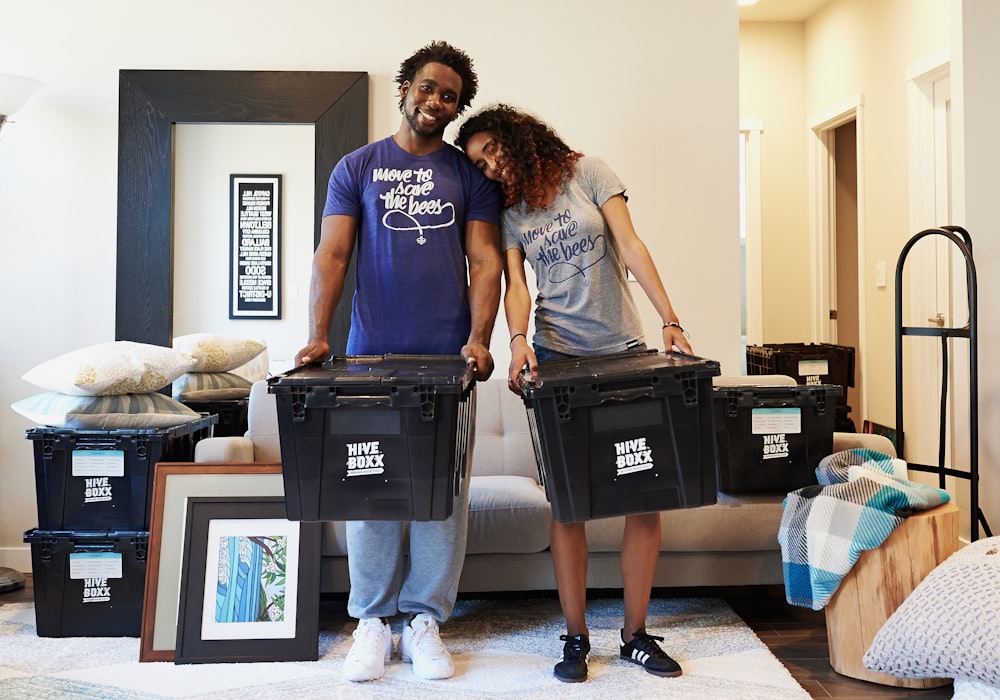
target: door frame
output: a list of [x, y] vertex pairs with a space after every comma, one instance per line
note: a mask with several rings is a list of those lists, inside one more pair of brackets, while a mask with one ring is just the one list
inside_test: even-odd
[[810, 213], [810, 255], [812, 282], [810, 289], [812, 340], [818, 343], [837, 343], [837, 322], [828, 318], [837, 296], [836, 262], [835, 163], [834, 141], [836, 128], [854, 120], [856, 127], [857, 151], [857, 172], [858, 320], [858, 347], [855, 355], [861, 359], [855, 363], [856, 383], [861, 387], [859, 416], [868, 416], [868, 387], [864, 380], [867, 339], [866, 260], [864, 162], [864, 96], [859, 94], [829, 108], [809, 120]]
[[745, 190], [743, 198], [745, 231], [744, 290], [746, 337], [747, 345], [763, 345], [763, 276], [762, 233], [761, 154], [761, 136], [763, 129], [762, 119], [741, 119], [740, 130], [746, 140], [743, 180], [745, 184]]
[[[940, 220], [941, 176], [949, 176], [952, 202], [962, 200], [960, 178], [951, 177], [950, 171], [942, 174], [941, 156], [938, 84], [952, 76], [949, 56], [943, 51], [910, 67], [906, 74], [908, 90], [910, 182], [910, 228], [912, 233], [953, 223]], [[927, 292], [922, 295], [909, 288], [908, 307], [914, 325], [920, 325], [929, 308], [943, 309], [948, 326], [960, 326], [962, 319], [956, 318], [953, 278], [966, 276], [964, 262], [952, 243], [942, 238], [934, 247], [925, 247], [921, 254], [915, 245], [911, 252], [920, 255], [912, 263], [935, 273], [936, 284], [916, 287]], [[940, 436], [940, 346], [934, 342], [920, 345], [915, 358], [904, 366], [904, 377], [926, 374], [926, 367], [935, 366], [935, 382], [909, 380], [904, 397], [904, 416], [909, 416], [910, 432]], [[967, 392], [969, 377], [967, 346], [957, 343], [951, 345], [948, 382], [949, 388], [945, 436], [945, 462], [953, 468], [968, 468], [970, 438], [956, 427], [969, 424], [969, 413], [963, 392]], [[954, 478], [949, 477], [947, 485], [964, 513], [971, 507], [965, 488], [954, 488]], [[921, 452], [911, 457], [914, 461], [929, 464], [937, 463], [937, 454], [921, 443], [915, 443]], [[906, 441], [907, 452], [911, 453], [914, 442]], [[968, 534], [963, 526], [962, 537]]]

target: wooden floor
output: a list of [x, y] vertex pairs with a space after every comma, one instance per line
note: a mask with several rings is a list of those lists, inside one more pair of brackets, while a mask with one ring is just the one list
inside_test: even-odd
[[[785, 600], [783, 586], [752, 586], [725, 588], [658, 589], [654, 594], [664, 597], [715, 597], [725, 599], [755, 632], [813, 698], [868, 699], [894, 700], [900, 698], [918, 698], [926, 700], [944, 700], [952, 697], [953, 691], [951, 684], [936, 689], [918, 690], [885, 686], [841, 676], [830, 667], [824, 613], [789, 605]], [[0, 603], [31, 601], [33, 597], [31, 578], [28, 574], [25, 587], [18, 590], [0, 594]]]
[[[843, 676], [834, 671], [830, 665], [824, 612], [790, 605], [785, 601], [784, 586], [751, 586], [752, 587], [716, 589], [716, 595], [727, 600], [733, 609], [739, 614], [813, 698], [872, 699], [920, 698], [926, 700], [950, 699], [954, 693], [951, 684], [937, 688], [921, 690], [886, 686]], [[706, 595], [706, 589], [692, 589], [688, 591]]]

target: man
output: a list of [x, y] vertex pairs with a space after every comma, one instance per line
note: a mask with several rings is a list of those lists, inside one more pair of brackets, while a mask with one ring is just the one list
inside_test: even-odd
[[[357, 249], [357, 280], [347, 354], [460, 354], [473, 366], [476, 380], [487, 380], [494, 366], [488, 346], [499, 304], [501, 269], [498, 222], [501, 203], [498, 189], [470, 164], [464, 154], [443, 141], [444, 130], [471, 102], [479, 86], [469, 55], [443, 42], [432, 42], [402, 62], [397, 77], [402, 118], [396, 134], [346, 155], [332, 172], [310, 287], [311, 311], [309, 344], [298, 353], [297, 362], [323, 361], [329, 354], [328, 336], [332, 317], [343, 291], [345, 275], [353, 251]], [[399, 652], [417, 676], [427, 679], [451, 678], [455, 665], [440, 639], [438, 625], [451, 615], [466, 548], [468, 509], [468, 477], [448, 520], [427, 522], [349, 521], [346, 528], [350, 581], [348, 614], [360, 620], [344, 668], [345, 679], [363, 681], [380, 678], [392, 651], [392, 634], [387, 619], [401, 612], [410, 615], [399, 640]], [[408, 564], [403, 558], [409, 530]]]

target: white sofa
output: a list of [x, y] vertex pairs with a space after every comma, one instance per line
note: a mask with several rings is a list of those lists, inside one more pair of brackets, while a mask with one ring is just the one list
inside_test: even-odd
[[[494, 379], [477, 385], [477, 409], [471, 483], [468, 549], [460, 585], [461, 592], [554, 590], [556, 586], [548, 547], [551, 512], [538, 476], [525, 408], [520, 398], [508, 391], [504, 382]], [[661, 553], [654, 580], [655, 587], [722, 586], [783, 583], [781, 555], [777, 539], [783, 495], [719, 495], [717, 504], [663, 512]], [[255, 382], [249, 400], [247, 436], [205, 438], [196, 444], [196, 462], [281, 462], [275, 397], [267, 392], [266, 381]], [[624, 520], [623, 516], [590, 521], [587, 527], [589, 549], [588, 588], [621, 588], [620, 547]], [[349, 587], [343, 522], [325, 523], [321, 585], [324, 592], [345, 592]], [[848, 433], [834, 433], [834, 451], [865, 446], [895, 455], [892, 443], [886, 437]], [[795, 383], [788, 377], [715, 378], [715, 384]]]

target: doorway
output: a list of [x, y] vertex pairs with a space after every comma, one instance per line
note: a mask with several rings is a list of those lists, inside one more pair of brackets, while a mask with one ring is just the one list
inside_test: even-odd
[[[836, 316], [834, 343], [840, 345], [855, 348], [855, 366], [859, 365], [857, 355], [859, 344], [859, 268], [857, 185], [857, 125], [854, 119], [835, 128], [833, 133], [834, 149], [834, 225], [835, 271], [834, 275], [835, 301], [833, 312]], [[848, 410], [845, 417], [856, 426], [861, 422], [854, 407], [860, 407], [858, 397], [861, 391], [861, 382], [855, 375], [854, 386], [846, 388], [845, 402]], [[846, 426], [841, 420], [837, 430], [844, 430]]]
[[854, 348], [854, 387], [847, 389], [846, 403], [850, 410], [837, 430], [845, 430], [847, 418], [859, 429], [867, 410], [867, 392], [865, 386], [865, 290], [864, 279], [865, 261], [863, 181], [863, 99], [859, 96], [831, 110], [829, 115], [811, 119], [812, 147], [810, 151], [812, 228], [811, 249], [813, 276], [811, 294], [813, 314], [813, 342], [835, 344]]

